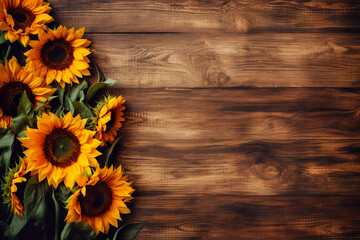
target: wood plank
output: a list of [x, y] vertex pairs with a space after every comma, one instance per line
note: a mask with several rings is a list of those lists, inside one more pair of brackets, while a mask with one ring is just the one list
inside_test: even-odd
[[134, 130], [134, 136], [141, 132], [146, 133], [156, 138], [165, 135], [170, 139], [204, 139], [218, 139], [220, 135], [222, 139], [280, 140], [297, 139], [359, 139], [359, 119], [356, 115], [360, 102], [359, 89], [309, 88], [264, 88], [260, 89], [252, 88], [216, 89], [113, 89], [114, 93], [123, 94], [127, 100], [129, 118], [136, 129], [129, 129], [130, 132]]
[[222, 140], [224, 139], [208, 140], [205, 136], [202, 143], [198, 140], [169, 140], [165, 138], [150, 138], [145, 135], [141, 135], [137, 138], [129, 137], [126, 132], [122, 147], [117, 151], [118, 155], [117, 161], [123, 164], [128, 173], [140, 189], [147, 191], [182, 194], [210, 193], [216, 194], [259, 195], [331, 195], [360, 195], [360, 164], [359, 157], [360, 141], [340, 140], [327, 141], [323, 140], [295, 140], [280, 141]]
[[136, 239], [140, 240], [195, 239], [326, 239], [360, 239], [359, 227], [360, 217], [359, 197], [332, 197], [270, 196], [248, 196], [244, 197], [225, 195], [220, 192], [215, 195], [203, 193], [179, 195], [175, 192], [170, 195], [149, 192], [145, 193], [139, 192], [131, 206], [134, 212], [127, 219], [135, 221], [143, 221], [147, 219], [147, 223]]
[[114, 90], [117, 94], [122, 93], [127, 101], [126, 122], [122, 132], [122, 144], [117, 153], [118, 159], [140, 187], [147, 191], [156, 191], [175, 192], [179, 194], [200, 193], [250, 195], [304, 195], [333, 194], [356, 195], [360, 194], [360, 158], [359, 117], [355, 117], [354, 110], [359, 104], [359, 92], [352, 92], [347, 89], [321, 89], [287, 88], [285, 89], [205, 89], [179, 90], [135, 89]]
[[194, 0], [182, 0], [178, 1], [166, 0], [153, 1], [147, 0], [126, 0], [122, 1], [114, 0], [52, 0], [56, 19], [62, 24], [79, 28], [85, 26], [89, 32], [220, 32], [232, 32], [236, 33], [253, 32], [273, 32], [277, 31], [286, 32], [297, 32], [359, 31], [360, 5], [357, 1], [330, 0], [300, 1], [289, 0], [283, 1], [253, 0], [249, 1], [231, 0], [208, 0], [204, 1]]
[[254, 34], [246, 35], [226, 34], [220, 35], [208, 34], [91, 34], [87, 37], [93, 41], [93, 59], [100, 65], [107, 76], [119, 80], [116, 87], [143, 87], [147, 88], [170, 87], [237, 87], [241, 86], [264, 87], [360, 87], [360, 37], [356, 34], [348, 34], [295, 33], [291, 34]]

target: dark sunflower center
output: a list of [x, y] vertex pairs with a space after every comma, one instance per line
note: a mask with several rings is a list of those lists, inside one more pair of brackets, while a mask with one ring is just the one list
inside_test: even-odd
[[26, 21], [27, 17], [25, 14], [21, 13], [18, 13], [18, 12], [14, 14], [13, 17], [14, 20], [20, 23], [22, 23]]
[[58, 63], [62, 63], [66, 58], [67, 57], [67, 53], [66, 49], [62, 46], [59, 45], [54, 47], [53, 50], [48, 53], [48, 59], [52, 62]]
[[52, 69], [61, 70], [68, 68], [72, 63], [74, 58], [73, 55], [74, 50], [72, 46], [66, 41], [63, 39], [56, 39], [52, 41], [50, 39], [48, 42], [44, 44], [41, 50], [41, 58], [44, 64], [48, 67]]
[[106, 130], [105, 132], [111, 131], [110, 130], [113, 125], [115, 121], [115, 112], [114, 110], [110, 110], [111, 114], [110, 122], [109, 120], [106, 124]]
[[60, 136], [56, 138], [53, 143], [53, 151], [56, 158], [65, 158], [69, 155], [68, 154], [72, 152], [74, 148], [74, 143], [72, 139], [66, 136], [67, 137], [64, 137]]
[[46, 137], [44, 145], [44, 151], [46, 159], [53, 165], [61, 167], [66, 167], [77, 161], [80, 153], [80, 143], [77, 137], [71, 132], [66, 129], [56, 128], [49, 134]]
[[79, 200], [81, 208], [82, 215], [93, 217], [101, 215], [107, 211], [110, 207], [112, 202], [112, 194], [111, 190], [105, 182], [99, 182], [94, 185], [86, 186], [86, 193], [85, 197], [81, 195], [79, 196]]
[[0, 107], [2, 110], [4, 115], [9, 116], [15, 117], [17, 114], [18, 106], [22, 95], [25, 90], [30, 101], [34, 104], [35, 102], [35, 96], [32, 92], [28, 85], [24, 83], [15, 81], [16, 82], [5, 83], [0, 89]]
[[35, 16], [30, 10], [19, 7], [15, 8], [13, 8], [8, 10], [7, 12], [11, 15], [14, 21], [14, 29], [17, 30], [22, 29], [24, 32], [27, 27], [31, 27], [32, 24], [35, 19]]

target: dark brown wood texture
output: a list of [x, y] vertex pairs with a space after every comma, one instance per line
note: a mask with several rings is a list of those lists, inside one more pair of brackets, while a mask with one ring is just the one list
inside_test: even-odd
[[134, 202], [130, 204], [133, 214], [125, 217], [127, 221], [148, 221], [138, 239], [360, 239], [360, 108], [360, 2], [335, 0], [285, 1], [254, 0], [250, 1], [182, 0], [178, 1], [166, 0], [153, 1], [145, 0], [52, 0], [56, 19], [67, 26], [86, 27], [87, 37], [93, 41], [92, 57], [102, 68], [106, 76], [118, 80], [111, 92], [123, 95], [127, 101], [126, 122], [122, 132], [124, 136], [120, 147], [116, 149], [117, 159], [124, 167], [136, 189]]

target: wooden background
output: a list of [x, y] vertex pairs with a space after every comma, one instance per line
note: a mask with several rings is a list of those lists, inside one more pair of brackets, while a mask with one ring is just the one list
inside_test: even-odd
[[356, 115], [360, 102], [360, 2], [355, 0], [309, 0], [287, 1], [249, 0], [245, 1], [185, 0], [122, 0], [51, 0], [56, 18], [60, 23], [78, 28], [85, 26], [88, 38], [93, 41], [92, 57], [102, 68], [106, 76], [118, 80], [114, 92], [123, 95], [127, 101], [126, 123], [123, 129], [122, 146], [117, 149], [117, 156], [134, 182], [135, 199], [131, 205], [132, 215], [125, 217], [127, 221], [148, 221], [137, 239], [155, 240], [176, 239], [360, 239], [360, 118]]

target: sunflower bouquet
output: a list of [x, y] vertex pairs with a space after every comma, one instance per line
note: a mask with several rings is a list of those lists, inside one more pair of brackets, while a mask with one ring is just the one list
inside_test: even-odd
[[[112, 153], [120, 138], [118, 134], [123, 122], [124, 97], [110, 94], [106, 90], [116, 82], [111, 79], [106, 79], [98, 66], [88, 58], [91, 42], [84, 38], [84, 28], [76, 30], [55, 23], [50, 13], [51, 9], [50, 4], [42, 0], [0, 0], [0, 173], [2, 177], [1, 192], [4, 201], [0, 204], [0, 239], [133, 239], [146, 223], [121, 224], [121, 215], [130, 213], [127, 203], [132, 200], [133, 187], [123, 172], [123, 168], [114, 162]], [[91, 63], [96, 70], [97, 82], [90, 85], [85, 78], [91, 75], [89, 70]]]

